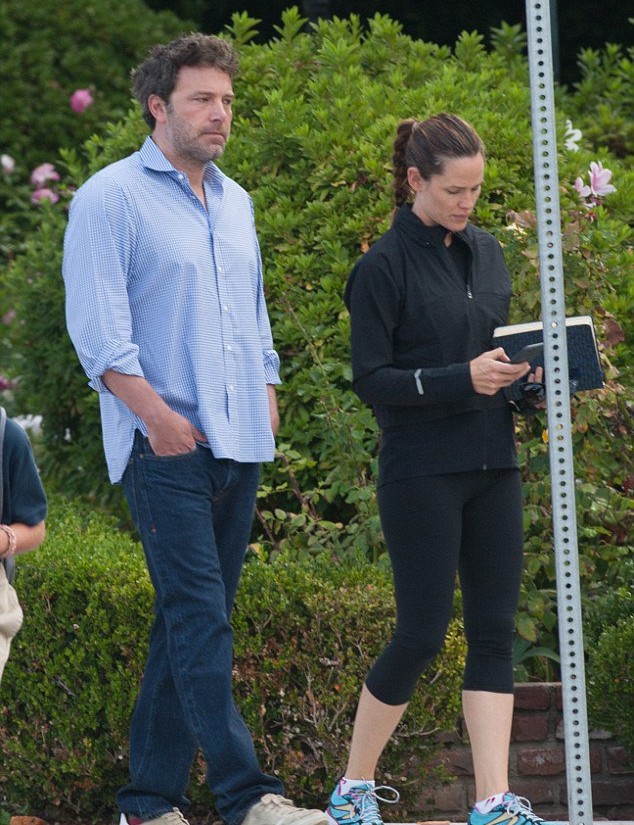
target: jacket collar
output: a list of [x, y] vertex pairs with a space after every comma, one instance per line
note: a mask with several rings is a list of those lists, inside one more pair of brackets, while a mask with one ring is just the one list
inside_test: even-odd
[[[422, 246], [428, 247], [432, 246], [437, 247], [443, 246], [445, 237], [448, 231], [445, 227], [439, 225], [429, 226], [423, 223], [418, 216], [413, 213], [411, 204], [407, 203], [401, 206], [396, 213], [393, 223], [394, 228], [414, 242]], [[470, 240], [471, 228], [469, 223], [464, 230], [455, 234], [468, 244]]]

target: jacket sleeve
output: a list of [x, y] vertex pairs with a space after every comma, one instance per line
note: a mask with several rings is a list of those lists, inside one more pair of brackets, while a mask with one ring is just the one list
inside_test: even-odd
[[344, 297], [351, 316], [351, 348], [354, 389], [362, 400], [369, 404], [389, 404], [407, 406], [423, 406], [438, 405], [471, 397], [474, 393], [468, 361], [440, 367], [403, 369], [394, 365], [394, 334], [398, 324], [405, 293], [403, 286], [394, 275], [387, 261], [375, 255], [373, 261], [363, 257], [352, 271]]

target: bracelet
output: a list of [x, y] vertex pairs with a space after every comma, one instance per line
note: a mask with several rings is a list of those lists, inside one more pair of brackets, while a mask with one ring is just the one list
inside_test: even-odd
[[7, 534], [8, 540], [8, 546], [6, 551], [0, 557], [6, 559], [14, 555], [17, 547], [17, 537], [15, 531], [9, 526], [4, 524], [0, 524], [0, 530]]

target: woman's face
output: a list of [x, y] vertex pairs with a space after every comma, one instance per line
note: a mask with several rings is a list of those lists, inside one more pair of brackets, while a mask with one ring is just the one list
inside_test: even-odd
[[408, 181], [415, 195], [412, 211], [428, 226], [440, 225], [454, 232], [464, 229], [480, 194], [484, 171], [484, 159], [480, 153], [473, 156], [445, 160], [443, 172], [424, 181], [416, 167], [408, 167]]

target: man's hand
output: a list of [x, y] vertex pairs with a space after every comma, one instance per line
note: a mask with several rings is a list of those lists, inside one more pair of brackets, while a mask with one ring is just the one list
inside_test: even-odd
[[520, 378], [530, 370], [530, 363], [511, 364], [503, 348], [500, 347], [486, 352], [469, 362], [472, 385], [476, 393], [491, 396]]
[[108, 369], [102, 376], [104, 382], [110, 391], [124, 402], [146, 425], [150, 444], [155, 454], [160, 456], [179, 455], [194, 451], [196, 442], [206, 442], [206, 437], [185, 418], [170, 408], [143, 377], [124, 374]]
[[150, 423], [145, 421], [148, 431], [148, 439], [155, 455], [164, 456], [182, 455], [195, 450], [196, 442], [207, 442], [205, 436], [185, 418], [179, 414], [169, 409]]
[[278, 407], [277, 403], [275, 386], [267, 383], [267, 389], [269, 404], [270, 420], [272, 432], [275, 437], [279, 428], [280, 421]]

